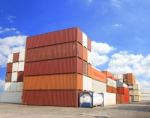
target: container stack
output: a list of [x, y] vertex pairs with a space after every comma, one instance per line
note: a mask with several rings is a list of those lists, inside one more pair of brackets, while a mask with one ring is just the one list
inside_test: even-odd
[[5, 82], [5, 86], [4, 91], [1, 96], [1, 102], [14, 103], [22, 103], [22, 99], [21, 99], [23, 87], [23, 79], [24, 67], [24, 63], [25, 53], [24, 51], [19, 53], [14, 53], [9, 56], [8, 58], [7, 69]]
[[116, 94], [116, 79], [113, 75], [112, 73], [111, 75], [111, 73], [107, 71], [103, 71], [103, 72], [106, 76], [107, 84], [107, 91], [108, 93], [112, 93]]
[[116, 100], [117, 104], [128, 104], [129, 102], [129, 89], [127, 85], [127, 84], [124, 83], [119, 80], [117, 80], [117, 96]]
[[78, 107], [78, 96], [80, 92], [85, 90], [88, 91], [92, 90], [92, 79], [86, 75], [88, 75], [88, 63], [90, 63], [91, 42], [85, 34], [81, 32], [79, 28], [69, 28], [71, 29], [62, 30], [36, 36], [28, 37], [26, 45], [26, 55], [25, 64], [24, 79], [23, 104], [36, 105], [40, 105], [61, 106], [65, 106]]
[[141, 101], [141, 95], [140, 88], [138, 84], [136, 84], [136, 80], [135, 76], [131, 73], [126, 73], [128, 74], [124, 74], [124, 81], [129, 87], [130, 101], [131, 102], [137, 102]]

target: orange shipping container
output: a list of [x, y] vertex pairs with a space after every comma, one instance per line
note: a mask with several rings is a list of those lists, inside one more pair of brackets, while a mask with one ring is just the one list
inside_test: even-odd
[[94, 68], [89, 64], [88, 65], [88, 76], [95, 80], [96, 80], [106, 83], [106, 78], [105, 74], [98, 70], [97, 70]]
[[40, 76], [24, 77], [24, 90], [50, 90], [55, 89], [53, 90], [64, 89], [70, 89], [74, 90], [72, 89], [82, 90], [83, 84], [82, 85], [83, 81], [83, 76], [79, 74], [63, 74], [59, 75], [50, 75]]
[[131, 85], [135, 84], [135, 78], [133, 74], [131, 73], [126, 73], [128, 74], [124, 74], [124, 82], [129, 85]]

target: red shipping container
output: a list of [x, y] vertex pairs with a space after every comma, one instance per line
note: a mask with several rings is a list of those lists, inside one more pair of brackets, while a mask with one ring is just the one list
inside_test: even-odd
[[82, 33], [79, 28], [78, 28], [74, 27], [76, 28], [72, 28], [56, 31], [47, 33], [35, 36], [28, 37], [27, 40], [26, 44], [26, 48], [29, 49], [37, 47], [47, 46], [52, 45], [59, 44], [63, 43], [76, 41], [82, 44]]
[[117, 87], [117, 94], [120, 94], [129, 95], [129, 89], [124, 87]]
[[66, 43], [60, 44], [49, 46], [36, 48], [32, 49], [28, 49], [26, 52], [26, 62], [40, 61], [44, 60], [57, 59], [63, 58], [74, 57], [79, 57], [83, 59], [83, 46], [80, 44], [76, 42], [69, 42], [71, 43]]
[[17, 82], [23, 82], [23, 78], [24, 72], [20, 71], [21, 72], [18, 72]]
[[40, 75], [44, 75], [59, 74], [75, 73], [83, 74], [83, 60], [82, 60], [78, 58], [74, 57], [75, 58], [68, 58], [62, 59], [52, 60], [44, 61], [36, 62], [26, 63], [25, 66], [24, 75], [26, 76], [37, 75], [35, 76]]
[[13, 53], [13, 62], [18, 62], [19, 60], [19, 53]]
[[37, 91], [33, 90], [34, 91], [23, 91], [23, 104], [28, 105], [41, 105], [52, 106], [69, 107], [78, 107], [78, 99], [79, 91], [77, 90], [41, 90]]
[[7, 65], [6, 72], [8, 73], [12, 73], [12, 63], [8, 63]]

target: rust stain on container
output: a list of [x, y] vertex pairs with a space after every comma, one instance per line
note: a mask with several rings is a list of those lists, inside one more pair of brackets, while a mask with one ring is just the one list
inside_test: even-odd
[[44, 90], [59, 89], [75, 89], [82, 90], [83, 86], [82, 87], [83, 80], [83, 76], [79, 74], [61, 74], [59, 75], [51, 75], [39, 76], [25, 77], [24, 80], [24, 90]]
[[28, 37], [27, 40], [26, 44], [26, 48], [29, 49], [37, 47], [46, 46], [57, 44], [68, 42], [78, 41], [78, 42], [82, 44], [82, 33], [79, 28], [71, 28], [62, 30], [51, 32], [48, 33], [35, 36]]
[[28, 49], [26, 52], [26, 62], [40, 61], [44, 60], [57, 59], [69, 57], [75, 57], [86, 58], [88, 57], [82, 54], [84, 54], [83, 52], [83, 48], [82, 48], [83, 46], [77, 42], [68, 42], [70, 43], [66, 43], [54, 45], [43, 47], [36, 48], [32, 49]]
[[13, 62], [18, 62], [19, 60], [19, 53], [13, 53]]
[[6, 77], [5, 82], [11, 82], [11, 77], [12, 73], [6, 73]]
[[23, 82], [23, 76], [24, 72], [20, 71], [21, 72], [18, 72], [17, 82]]
[[7, 66], [6, 72], [9, 73], [13, 72], [12, 71], [12, 63], [8, 63]]
[[78, 58], [74, 57], [75, 58], [70, 58], [60, 59], [54, 60], [42, 61], [36, 62], [26, 63], [25, 65], [25, 69], [24, 74], [25, 76], [38, 75], [43, 75], [58, 74], [76, 73], [83, 74], [83, 60], [82, 60]]
[[31, 91], [23, 91], [23, 104], [30, 105], [39, 105], [54, 106], [71, 107], [78, 107], [78, 99], [79, 91], [77, 90], [36, 90], [38, 91], [35, 90]]

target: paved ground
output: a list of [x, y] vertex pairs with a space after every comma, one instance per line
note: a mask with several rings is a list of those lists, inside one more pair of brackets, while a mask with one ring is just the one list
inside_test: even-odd
[[61, 107], [35, 106], [30, 106], [11, 104], [0, 104], [0, 118], [150, 118], [150, 101], [146, 101], [144, 102], [131, 104], [125, 105], [119, 105], [104, 107], [88, 108], [67, 108]]

